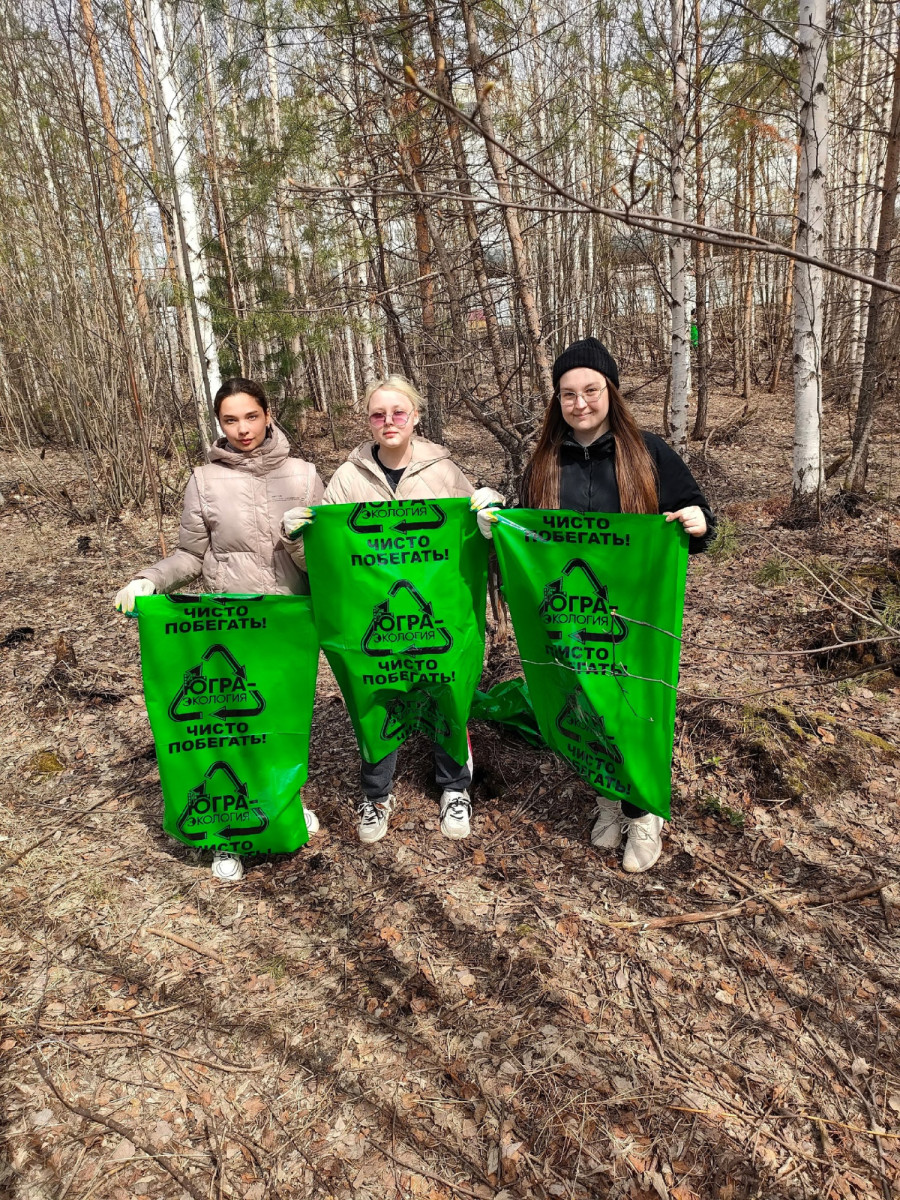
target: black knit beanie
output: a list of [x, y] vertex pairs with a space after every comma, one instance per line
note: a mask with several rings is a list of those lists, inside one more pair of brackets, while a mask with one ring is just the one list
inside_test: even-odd
[[557, 387], [562, 376], [569, 370], [584, 367], [592, 369], [602, 374], [618, 388], [619, 377], [617, 364], [607, 349], [597, 338], [591, 337], [571, 344], [554, 362], [552, 373], [553, 385]]

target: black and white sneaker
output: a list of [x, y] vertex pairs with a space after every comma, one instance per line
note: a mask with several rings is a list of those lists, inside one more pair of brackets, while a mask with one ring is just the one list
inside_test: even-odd
[[368, 844], [373, 843], [383, 838], [387, 831], [389, 815], [395, 803], [395, 797], [392, 793], [378, 801], [366, 797], [357, 805], [357, 812], [359, 817], [358, 830], [359, 841]]
[[467, 838], [470, 834], [471, 802], [467, 791], [445, 790], [442, 794], [440, 804], [440, 828], [443, 835], [448, 838], [456, 840]]

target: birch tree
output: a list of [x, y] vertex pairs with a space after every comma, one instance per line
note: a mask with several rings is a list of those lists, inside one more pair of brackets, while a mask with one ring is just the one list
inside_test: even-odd
[[148, 42], [157, 98], [159, 127], [171, 180], [178, 246], [190, 302], [189, 347], [201, 435], [206, 443], [214, 436], [217, 426], [212, 399], [221, 384], [218, 357], [209, 298], [210, 286], [198, 205], [191, 179], [190, 149], [178, 95], [179, 89], [175, 74], [162, 0], [145, 0], [148, 24]]
[[[820, 258], [824, 251], [828, 129], [826, 0], [799, 0], [798, 44], [800, 73], [799, 96], [800, 155], [798, 194], [797, 250], [802, 254]], [[795, 404], [792, 487], [795, 503], [807, 504], [811, 499], [820, 500], [823, 477], [821, 449], [822, 387], [822, 339], [824, 292], [822, 267], [813, 263], [799, 262], [795, 268], [793, 296], [794, 348], [794, 394]]]
[[[671, 382], [670, 421], [672, 446], [683, 457], [687, 458], [688, 412], [690, 389], [690, 348], [688, 316], [686, 306], [686, 240], [675, 235], [670, 240]], [[683, 222], [685, 218], [685, 176], [683, 160], [688, 83], [687, 67], [684, 50], [684, 0], [671, 0], [671, 52], [673, 72], [673, 109], [670, 150], [670, 209], [673, 222]]]

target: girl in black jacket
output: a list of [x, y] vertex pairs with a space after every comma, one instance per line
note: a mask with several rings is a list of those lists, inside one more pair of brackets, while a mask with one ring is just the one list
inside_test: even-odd
[[[708, 504], [682, 458], [659, 437], [640, 430], [618, 391], [619, 375], [615, 360], [597, 338], [588, 338], [570, 345], [553, 365], [554, 396], [547, 408], [541, 435], [523, 477], [521, 502], [524, 507], [611, 513], [663, 513], [669, 521], [679, 520], [690, 536], [689, 552], [703, 551], [712, 539], [715, 521]], [[601, 849], [616, 849], [627, 832], [623, 866], [629, 872], [644, 872], [654, 865], [661, 853], [662, 819], [625, 800], [621, 804], [598, 796], [598, 813], [591, 835], [592, 844]]]

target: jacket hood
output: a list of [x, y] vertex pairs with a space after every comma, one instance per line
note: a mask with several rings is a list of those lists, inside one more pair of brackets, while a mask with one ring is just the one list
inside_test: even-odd
[[224, 437], [219, 438], [209, 449], [206, 460], [211, 463], [217, 463], [229, 468], [255, 475], [265, 475], [282, 464], [290, 456], [290, 446], [284, 433], [273, 423], [270, 427], [270, 432], [262, 443], [252, 451], [246, 452], [234, 449]]
[[[405, 475], [411, 475], [439, 461], [450, 458], [450, 453], [448, 449], [421, 438], [413, 437], [411, 442], [412, 450], [412, 457], [405, 470]], [[374, 441], [367, 441], [355, 448], [348, 457], [348, 461], [357, 467], [375, 474], [376, 478], [380, 479], [384, 477], [380, 466], [373, 456]]]

